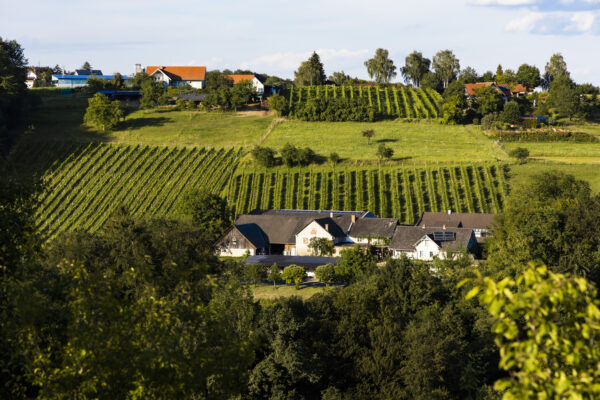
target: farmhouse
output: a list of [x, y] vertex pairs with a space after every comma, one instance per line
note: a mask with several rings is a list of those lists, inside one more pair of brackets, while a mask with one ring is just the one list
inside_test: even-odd
[[423, 228], [419, 226], [397, 226], [392, 240], [388, 248], [392, 251], [393, 258], [398, 258], [405, 256], [411, 259], [424, 260], [431, 260], [437, 257], [441, 259], [452, 258], [453, 253], [459, 251], [472, 251], [476, 245], [476, 241], [474, 233], [472, 229], [462, 228]]
[[494, 223], [499, 214], [487, 213], [453, 213], [450, 209], [447, 213], [439, 212], [423, 212], [419, 220], [415, 225], [424, 228], [465, 228], [473, 230], [476, 238], [479, 243], [483, 242], [484, 238], [492, 234]]
[[[375, 215], [367, 211], [328, 211], [306, 210], [257, 210], [248, 214], [240, 215], [235, 222], [233, 227], [216, 243], [222, 256], [241, 256], [245, 254], [255, 255], [262, 254], [275, 254], [296, 256], [305, 256], [312, 255], [309, 245], [312, 238], [324, 238], [332, 242], [335, 247], [335, 253], [339, 254], [342, 249], [353, 243], [349, 235], [355, 223], [364, 219], [376, 219]], [[378, 236], [377, 231], [371, 237]]]
[[518, 97], [525, 96], [533, 92], [533, 90], [519, 83], [513, 85], [503, 84], [499, 84], [495, 82], [478, 82], [476, 83], [469, 83], [465, 84], [465, 95], [468, 97], [472, 97], [476, 96], [476, 92], [481, 89], [487, 87], [491, 87], [496, 89], [501, 95], [506, 102], [513, 97]]
[[156, 81], [164, 84], [165, 86], [176, 87], [183, 85], [188, 85], [199, 90], [205, 88], [206, 71], [206, 67], [202, 66], [146, 66], [146, 73]]
[[226, 76], [231, 79], [234, 85], [243, 81], [247, 81], [252, 83], [252, 85], [258, 94], [261, 95], [265, 92], [265, 86], [255, 75], [251, 74], [231, 74]]

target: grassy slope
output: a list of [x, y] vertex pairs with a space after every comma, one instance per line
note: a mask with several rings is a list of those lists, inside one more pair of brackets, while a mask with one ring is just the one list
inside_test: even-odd
[[[309, 146], [321, 155], [326, 156], [335, 151], [344, 159], [360, 160], [375, 159], [378, 145], [383, 142], [394, 150], [394, 159], [399, 161], [420, 162], [493, 161], [507, 159], [506, 155], [499, 149], [477, 129], [470, 127], [441, 125], [435, 122], [406, 123], [398, 121], [388, 121], [373, 123], [288, 121], [277, 126], [266, 140], [265, 145], [280, 149], [288, 142], [298, 146]], [[370, 146], [361, 135], [363, 129], [372, 129], [376, 132]]]
[[314, 286], [307, 286], [301, 285], [299, 290], [296, 290], [293, 285], [279, 285], [275, 286], [271, 285], [258, 285], [252, 287], [253, 296], [255, 300], [273, 300], [282, 297], [298, 296], [304, 299], [306, 299], [318, 293], [322, 293], [328, 290], [339, 290], [338, 288], [332, 287], [328, 288], [321, 286], [320, 287]]

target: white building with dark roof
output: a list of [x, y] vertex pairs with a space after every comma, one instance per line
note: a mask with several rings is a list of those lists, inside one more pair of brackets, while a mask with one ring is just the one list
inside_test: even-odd
[[461, 251], [472, 252], [477, 244], [473, 230], [466, 228], [424, 228], [417, 226], [397, 226], [392, 240], [389, 246], [393, 258], [400, 258], [404, 256], [410, 259], [423, 260], [427, 260], [452, 258], [454, 253]]

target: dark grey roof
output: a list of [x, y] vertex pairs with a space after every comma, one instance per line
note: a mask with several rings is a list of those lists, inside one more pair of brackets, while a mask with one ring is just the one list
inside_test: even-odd
[[264, 248], [268, 246], [268, 241], [267, 239], [259, 227], [255, 224], [242, 224], [234, 226], [255, 248]]
[[423, 212], [419, 220], [416, 225], [422, 227], [441, 227], [445, 225], [447, 227], [456, 227], [476, 229], [484, 229], [493, 227], [494, 219], [500, 214], [484, 213], [455, 213], [433, 212]]
[[397, 225], [397, 220], [390, 218], [365, 218], [363, 219], [358, 219], [352, 226], [350, 232], [350, 236], [359, 238], [374, 237], [391, 239], [393, 237], [395, 229]]
[[315, 268], [322, 265], [331, 264], [336, 264], [341, 258], [331, 257], [296, 256], [270, 255], [254, 255], [256, 256], [251, 256], [245, 259], [244, 263], [245, 265], [254, 264], [261, 264], [269, 266], [273, 265], [275, 263], [280, 267], [285, 267], [291, 265], [296, 265], [308, 268]]
[[326, 219], [331, 221], [329, 228], [333, 236], [337, 237], [344, 236], [351, 226], [353, 215], [355, 220], [359, 220], [361, 217], [372, 216], [370, 212], [350, 212], [328, 211], [310, 211], [288, 210], [255, 210], [251, 212], [252, 213], [240, 215], [234, 224], [248, 224], [253, 223], [259, 226], [264, 233], [271, 244], [295, 244], [296, 240], [295, 235], [299, 232], [314, 220]]
[[75, 69], [76, 75], [103, 75], [101, 70], [91, 70], [79, 69]]
[[[390, 249], [398, 250], [413, 251], [418, 241], [422, 238], [427, 235], [443, 249], [447, 249], [468, 248], [469, 243], [474, 234], [472, 229], [464, 228], [447, 228], [443, 230], [438, 227], [423, 228], [418, 226], [397, 226], [392, 240], [390, 244]], [[435, 240], [434, 232], [450, 232], [455, 233], [455, 240], [449, 241], [443, 241]]]
[[340, 227], [330, 218], [328, 217], [329, 218], [324, 218], [316, 219], [315, 222], [316, 222], [324, 229], [330, 234], [334, 237], [338, 238], [343, 237], [346, 235], [344, 230], [343, 232]]

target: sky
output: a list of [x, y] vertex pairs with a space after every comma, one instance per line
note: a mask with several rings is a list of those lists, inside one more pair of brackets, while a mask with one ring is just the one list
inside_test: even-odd
[[[471, 66], [481, 74], [488, 70], [495, 71], [498, 64], [515, 70], [523, 63], [534, 64], [542, 71], [552, 53], [561, 52], [573, 77], [578, 83], [588, 82], [600, 86], [600, 0], [360, 0], [256, 0], [252, 1], [226, 0], [94, 0], [30, 0], [25, 3], [9, 0], [0, 0], [0, 37], [19, 41], [31, 65], [61, 65], [72, 71], [87, 61], [107, 74], [118, 72], [127, 75], [133, 73], [135, 64], [150, 65], [199, 65], [214, 69], [246, 69], [292, 79], [294, 70], [315, 51], [320, 55], [327, 75], [342, 70], [353, 77], [368, 78], [364, 62], [379, 48], [387, 49], [396, 66], [401, 67], [410, 51], [417, 50], [430, 59], [438, 50], [451, 49], [460, 61], [461, 68]], [[395, 81], [403, 81], [399, 73]]]

